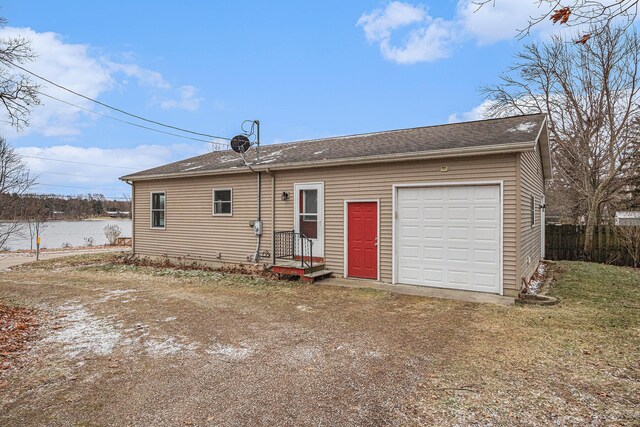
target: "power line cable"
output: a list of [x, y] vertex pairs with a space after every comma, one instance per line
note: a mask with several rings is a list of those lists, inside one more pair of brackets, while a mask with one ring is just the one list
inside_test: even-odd
[[[47, 184], [37, 183], [37, 182], [33, 185], [38, 186], [44, 186], [53, 187], [68, 188], [81, 189], [90, 190], [94, 190], [100, 187], [95, 187], [73, 186], [63, 185], [51, 184]], [[111, 191], [121, 191], [124, 189], [120, 188], [118, 189], [112, 188], [101, 188], [101, 192], [102, 190]]]
[[95, 111], [72, 103], [61, 99], [38, 90], [35, 90], [40, 94], [46, 97], [79, 109], [90, 113], [116, 121], [140, 128], [164, 134], [195, 141], [203, 142], [227, 148], [227, 144], [191, 137], [170, 132], [164, 131], [117, 118], [112, 116]]
[[40, 173], [44, 174], [48, 174], [61, 175], [78, 177], [85, 178], [97, 178], [96, 176], [92, 176], [80, 174], [74, 174], [58, 172], [49, 171], [45, 171], [30, 169], [30, 172]]
[[183, 132], [215, 139], [231, 140], [229, 138], [193, 131], [175, 126], [169, 125], [134, 114], [89, 97], [50, 80], [25, 68], [10, 61], [2, 60], [2, 61], [15, 67], [59, 88], [73, 94], [110, 109], [137, 119], [164, 127], [169, 128]]
[[[27, 155], [21, 155], [19, 156], [26, 158], [31, 158], [65, 163], [78, 164], [92, 166], [112, 168], [122, 169], [129, 170], [139, 170], [146, 166], [142, 166], [138, 168], [109, 165], [90, 163], [74, 161], [57, 159], [50, 158], [37, 156]], [[154, 166], [149, 166], [152, 167]]]

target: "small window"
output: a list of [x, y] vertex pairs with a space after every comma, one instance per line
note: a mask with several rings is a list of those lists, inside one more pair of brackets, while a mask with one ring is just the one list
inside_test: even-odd
[[318, 234], [318, 190], [314, 189], [304, 189], [300, 191], [299, 197], [300, 209], [299, 222], [300, 232], [309, 238], [316, 239]]
[[213, 189], [213, 215], [220, 216], [232, 216], [232, 189]]
[[151, 195], [151, 228], [165, 228], [165, 215], [166, 197], [164, 192], [152, 192]]
[[535, 225], [535, 210], [536, 212], [535, 203], [535, 198], [532, 194], [531, 199], [531, 227], [534, 227]]

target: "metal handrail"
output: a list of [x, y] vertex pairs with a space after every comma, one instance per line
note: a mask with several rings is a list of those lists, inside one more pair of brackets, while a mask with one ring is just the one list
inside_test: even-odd
[[300, 256], [301, 266], [303, 269], [304, 267], [313, 268], [313, 241], [302, 233], [298, 233], [293, 230], [289, 230], [285, 231], [274, 231], [273, 236], [273, 247], [274, 259], [288, 259], [295, 260], [297, 256]]

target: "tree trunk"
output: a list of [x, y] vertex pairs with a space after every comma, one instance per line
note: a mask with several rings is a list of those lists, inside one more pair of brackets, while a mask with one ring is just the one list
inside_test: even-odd
[[587, 213], [585, 233], [585, 237], [583, 250], [583, 254], [586, 260], [588, 261], [592, 260], [593, 247], [595, 228], [598, 223], [598, 218], [599, 202], [593, 201], [589, 204], [589, 208]]

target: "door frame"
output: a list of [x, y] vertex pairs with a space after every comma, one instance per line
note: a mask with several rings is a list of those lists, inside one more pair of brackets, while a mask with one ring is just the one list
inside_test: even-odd
[[[376, 281], [380, 281], [380, 248], [381, 244], [380, 239], [380, 199], [350, 199], [348, 200], [344, 200], [343, 229], [343, 260], [344, 258], [343, 267], [343, 277], [348, 279], [348, 203], [376, 203], [377, 219], [377, 276]], [[373, 279], [356, 278], [363, 280], [371, 280]]]
[[402, 188], [421, 187], [439, 187], [462, 186], [477, 186], [498, 185], [500, 201], [499, 218], [500, 223], [499, 232], [499, 295], [504, 295], [504, 222], [504, 180], [489, 180], [485, 181], [456, 181], [417, 183], [392, 184], [392, 189], [392, 280], [392, 284], [397, 284], [397, 266], [398, 268], [396, 245], [396, 223], [398, 218], [397, 209], [397, 198], [398, 190]]
[[[300, 201], [299, 196], [300, 190], [310, 189], [314, 189], [318, 190], [318, 200], [317, 225], [318, 229], [317, 234], [318, 238], [314, 239], [313, 257], [324, 258], [324, 244], [325, 240], [324, 217], [324, 182], [302, 182], [300, 183], [294, 183], [294, 205], [293, 209], [294, 219], [294, 231], [299, 232]], [[321, 250], [319, 254], [316, 252], [318, 247], [319, 246]]]

